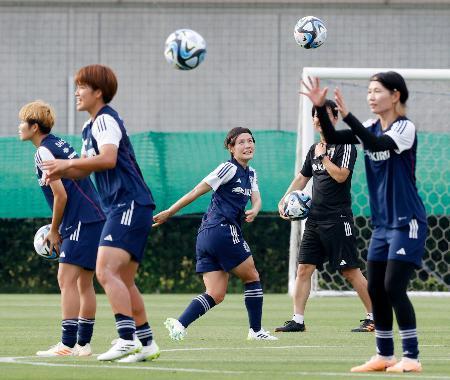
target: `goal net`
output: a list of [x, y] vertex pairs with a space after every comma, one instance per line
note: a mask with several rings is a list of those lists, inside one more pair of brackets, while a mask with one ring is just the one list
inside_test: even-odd
[[[425, 204], [428, 218], [428, 235], [422, 268], [417, 271], [410, 285], [410, 291], [445, 292], [450, 291], [450, 254], [449, 250], [450, 232], [450, 163], [447, 150], [450, 145], [450, 70], [430, 69], [345, 68], [322, 68], [308, 67], [303, 69], [302, 77], [305, 81], [308, 76], [319, 77], [321, 81], [321, 86], [329, 88], [328, 97], [332, 98], [334, 88], [339, 87], [343, 91], [348, 109], [362, 121], [373, 117], [365, 101], [369, 76], [378, 72], [392, 70], [399, 72], [406, 80], [410, 94], [407, 104], [407, 116], [415, 123], [418, 133], [418, 150], [416, 174], [419, 192]], [[362, 148], [358, 145], [358, 156], [352, 179], [352, 203], [357, 239], [357, 246], [361, 259], [366, 262], [368, 246], [372, 232]], [[300, 96], [296, 157], [296, 173], [301, 169], [306, 153], [316, 138], [312, 125], [311, 114], [312, 104], [306, 96]], [[354, 290], [339, 273], [331, 271], [329, 266], [325, 265], [324, 270], [315, 272], [312, 281], [312, 294], [342, 294]], [[291, 229], [289, 263], [289, 294], [293, 292], [297, 265], [297, 256], [304, 226], [303, 222], [292, 222]], [[347, 128], [340, 120], [338, 128]]]

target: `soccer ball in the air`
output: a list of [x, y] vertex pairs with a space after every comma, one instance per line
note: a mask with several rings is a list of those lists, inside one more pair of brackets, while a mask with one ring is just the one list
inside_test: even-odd
[[311, 202], [311, 197], [307, 194], [299, 190], [290, 192], [284, 199], [283, 211], [285, 215], [291, 220], [300, 220], [305, 219], [308, 215], [310, 210]]
[[313, 16], [307, 16], [300, 19], [295, 26], [294, 31], [294, 37], [297, 43], [298, 44], [305, 49], [316, 48], [322, 45], [325, 41], [327, 37], [327, 30], [322, 20]]
[[199, 66], [206, 56], [206, 43], [202, 36], [193, 30], [187, 29], [180, 29], [169, 35], [166, 41], [164, 54], [167, 61], [176, 68], [182, 70], [190, 70]]
[[49, 241], [47, 244], [44, 244], [45, 237], [46, 237], [50, 230], [50, 224], [41, 227], [36, 233], [34, 237], [34, 247], [37, 254], [44, 258], [48, 260], [54, 260], [58, 259], [59, 255], [55, 249], [51, 252], [50, 251]]

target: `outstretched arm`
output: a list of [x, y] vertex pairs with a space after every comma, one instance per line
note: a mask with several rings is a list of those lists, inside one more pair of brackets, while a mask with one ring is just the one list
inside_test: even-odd
[[207, 183], [202, 181], [191, 190], [190, 192], [186, 194], [172, 205], [169, 209], [162, 211], [153, 217], [154, 222], [153, 227], [159, 226], [167, 221], [170, 217], [174, 215], [180, 210], [191, 203], [198, 198], [212, 189]]
[[330, 120], [325, 106], [326, 96], [328, 89], [326, 87], [322, 89], [320, 86], [320, 79], [316, 77], [314, 78], [308, 76], [308, 83], [302, 80], [302, 84], [306, 90], [299, 93], [306, 96], [309, 98], [316, 108], [323, 134], [328, 144], [344, 144], [348, 143], [352, 144], [359, 143], [351, 131], [336, 131]]
[[397, 149], [397, 146], [392, 138], [386, 135], [380, 136], [376, 136], [366, 128], [363, 125], [354, 115], [349, 112], [346, 106], [342, 93], [337, 87], [335, 90], [335, 99], [338, 106], [338, 109], [342, 116], [344, 122], [350, 127], [353, 134], [357, 136], [361, 140], [364, 145], [364, 147], [372, 151], [378, 151], [391, 150]]

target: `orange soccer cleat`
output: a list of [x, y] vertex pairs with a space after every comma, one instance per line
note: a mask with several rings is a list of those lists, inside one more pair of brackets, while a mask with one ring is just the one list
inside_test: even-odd
[[422, 367], [421, 363], [417, 360], [408, 358], [402, 358], [398, 363], [386, 369], [386, 372], [398, 373], [409, 372], [420, 372], [422, 371]]
[[363, 364], [358, 366], [353, 367], [350, 371], [353, 372], [367, 372], [380, 371], [384, 371], [388, 368], [395, 365], [397, 361], [394, 356], [392, 359], [387, 359], [384, 357], [378, 355], [374, 355], [370, 360]]

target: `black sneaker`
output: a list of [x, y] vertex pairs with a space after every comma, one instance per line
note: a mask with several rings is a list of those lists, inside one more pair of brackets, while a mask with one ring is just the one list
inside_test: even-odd
[[353, 332], [373, 332], [375, 328], [374, 323], [374, 321], [370, 319], [362, 319], [364, 320], [360, 320], [361, 324], [359, 327], [351, 330]]
[[284, 326], [275, 328], [275, 332], [302, 332], [306, 330], [305, 328], [305, 324], [303, 323], [298, 323], [293, 320], [289, 320], [284, 323]]

